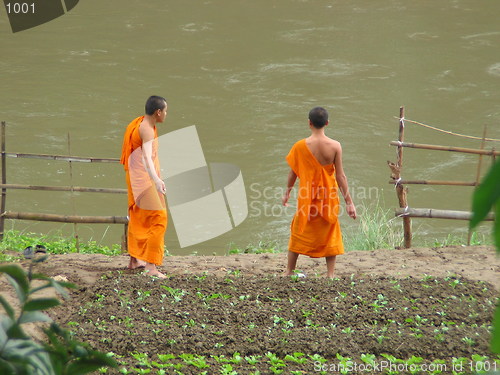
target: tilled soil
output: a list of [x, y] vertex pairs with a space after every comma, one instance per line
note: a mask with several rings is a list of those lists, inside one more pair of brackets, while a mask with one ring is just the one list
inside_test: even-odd
[[[161, 270], [169, 275], [168, 280], [155, 280], [136, 271], [126, 270], [128, 258], [124, 256], [111, 257], [95, 254], [50, 254], [48, 261], [36, 265], [36, 271], [51, 277], [61, 277], [79, 286], [59, 308], [49, 310], [49, 314], [81, 340], [104, 352], [113, 352], [120, 366], [106, 373], [199, 375], [278, 374], [472, 374], [475, 368], [500, 368], [500, 359], [489, 351], [491, 322], [500, 284], [500, 263], [492, 246], [444, 248], [415, 248], [402, 250], [351, 251], [337, 258], [337, 280], [326, 280], [324, 259], [299, 258], [298, 267], [307, 277], [283, 277], [287, 254], [242, 254], [230, 256], [167, 256]], [[10, 303], [16, 304], [15, 293], [4, 278], [0, 278], [1, 295]], [[35, 327], [27, 329], [39, 340], [45, 336]], [[27, 269], [30, 261], [21, 261], [20, 265]]]
[[[268, 352], [283, 360], [288, 355], [301, 352], [309, 359], [303, 363], [289, 362], [282, 373], [317, 373], [320, 368], [312, 356], [333, 364], [344, 358], [360, 361], [362, 355], [371, 354], [380, 360], [392, 356], [398, 359], [420, 357], [426, 364], [440, 359], [451, 365], [453, 358], [471, 358], [474, 354], [495, 357], [489, 352], [490, 326], [497, 293], [491, 285], [454, 276], [439, 278], [429, 276], [398, 279], [380, 276], [349, 276], [330, 281], [322, 278], [249, 277], [233, 272], [224, 277], [203, 275], [174, 275], [165, 280], [155, 280], [133, 271], [108, 273], [92, 287], [79, 289], [72, 297], [80, 303], [64, 307], [64, 315], [58, 313], [58, 319], [65, 324], [69, 323], [79, 339], [102, 351], [111, 352], [124, 357], [123, 364], [128, 370], [154, 368], [150, 361], [161, 362], [162, 355], [174, 355], [169, 364], [180, 366], [176, 371], [173, 366], [165, 373], [200, 374], [203, 370], [181, 358], [187, 353], [203, 356], [209, 370], [207, 374], [220, 373], [220, 358], [234, 358], [235, 353], [242, 358], [264, 357], [255, 365], [245, 360], [227, 362], [236, 373], [246, 374], [259, 369], [263, 375], [273, 373], [271, 361], [263, 355]], [[130, 359], [130, 353], [146, 353], [150, 362]]]

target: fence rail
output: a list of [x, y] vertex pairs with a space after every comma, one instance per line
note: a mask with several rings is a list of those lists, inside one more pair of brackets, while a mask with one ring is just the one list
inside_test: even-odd
[[[457, 220], [470, 220], [472, 217], [472, 213], [468, 211], [445, 210], [428, 208], [408, 208], [406, 209], [400, 208], [395, 210], [396, 216], [400, 216], [405, 215], [409, 217], [428, 218], [452, 219]], [[491, 213], [484, 219], [487, 221], [493, 221], [495, 216]]]
[[[408, 188], [404, 185], [431, 185], [454, 186], [478, 186], [480, 176], [483, 156], [489, 156], [494, 160], [500, 153], [493, 148], [489, 150], [484, 149], [485, 141], [500, 141], [497, 139], [486, 138], [486, 128], [482, 138], [462, 135], [446, 131], [417, 122], [405, 119], [405, 108], [400, 106], [398, 141], [391, 141], [390, 145], [397, 147], [397, 159], [396, 164], [388, 161], [388, 165], [391, 170], [391, 180], [388, 182], [395, 185], [400, 208], [395, 210], [395, 215], [403, 218], [404, 236], [404, 247], [407, 248], [411, 247], [412, 238], [411, 223], [411, 218], [431, 218], [465, 220], [470, 220], [472, 216], [472, 212], [467, 211], [445, 210], [429, 208], [413, 208], [409, 207], [407, 198], [408, 192]], [[468, 181], [450, 181], [428, 180], [402, 180], [401, 175], [403, 164], [403, 150], [405, 147], [418, 149], [422, 149], [436, 151], [444, 151], [464, 153], [478, 155], [479, 160], [476, 175], [476, 180], [472, 182]], [[405, 121], [420, 125], [452, 135], [468, 138], [479, 139], [482, 141], [480, 149], [415, 143], [404, 142], [404, 133]], [[486, 219], [490, 221], [494, 220], [494, 214], [490, 213]], [[471, 234], [469, 231], [468, 238], [468, 243], [470, 243]]]
[[[119, 159], [115, 158], [105, 158], [83, 157], [68, 155], [55, 155], [27, 153], [6, 152], [6, 121], [1, 121], [1, 161], [2, 171], [0, 189], [1, 189], [0, 212], [0, 241], [3, 240], [5, 223], [6, 219], [41, 221], [72, 223], [76, 226], [77, 223], [95, 224], [120, 224], [124, 225], [124, 233], [122, 237], [122, 251], [127, 251], [127, 240], [128, 218], [125, 216], [81, 216], [76, 214], [70, 215], [24, 212], [14, 212], [6, 210], [7, 191], [10, 190], [57, 191], [94, 193], [115, 194], [127, 194], [127, 189], [72, 186], [49, 186], [17, 184], [7, 183], [7, 158], [24, 158], [61, 161], [68, 162], [70, 166], [70, 177], [71, 175], [71, 163], [75, 162], [94, 163], [119, 163]], [[68, 133], [68, 150], [70, 145]], [[78, 237], [75, 232], [75, 237], [78, 242]]]

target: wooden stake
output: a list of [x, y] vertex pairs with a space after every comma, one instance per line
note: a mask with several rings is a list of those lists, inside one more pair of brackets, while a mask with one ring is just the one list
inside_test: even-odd
[[[403, 146], [398, 146], [397, 155], [397, 168], [398, 174], [396, 178], [396, 189], [397, 195], [399, 202], [400, 208], [406, 209], [408, 207], [407, 196], [408, 189], [404, 185], [400, 183], [401, 173], [402, 168], [403, 164]], [[407, 216], [403, 216], [404, 244], [404, 248], [410, 248], [412, 240], [411, 223], [411, 219]], [[400, 106], [399, 127], [399, 132], [398, 141], [402, 144], [404, 140], [404, 106]]]
[[124, 224], [124, 232], [122, 236], [122, 244], [121, 248], [122, 254], [127, 254], [128, 252], [128, 220], [127, 223]]
[[[6, 122], [2, 120], [1, 125], [1, 155], [2, 175], [1, 177], [2, 185], [6, 184], [6, 167], [5, 138], [5, 134]], [[1, 202], [0, 213], [3, 214], [6, 209], [6, 199], [7, 189], [2, 187], [1, 194]], [[4, 236], [4, 230], [5, 220], [3, 216], [0, 219], [0, 241], [2, 241]]]
[[[71, 199], [74, 216], [76, 213], [76, 208], [74, 194], [73, 183], [72, 162], [70, 159], [69, 164], [70, 183]], [[75, 244], [77, 252], [79, 252], [80, 248], [79, 247], [79, 237], [78, 233], [77, 224], [76, 222], [73, 223], [74, 229]], [[68, 155], [71, 155], [71, 147], [70, 136], [69, 131], [67, 135], [68, 147]]]
[[[478, 157], [478, 163], [476, 175], [476, 185], [478, 185], [480, 180], [482, 163], [482, 155], [481, 153]], [[480, 149], [483, 150], [485, 145], [487, 127], [485, 126], [484, 125], [483, 132], [483, 137], [481, 143]], [[470, 246], [472, 235], [472, 231], [470, 227], [469, 227], [468, 231], [467, 242], [467, 246]]]

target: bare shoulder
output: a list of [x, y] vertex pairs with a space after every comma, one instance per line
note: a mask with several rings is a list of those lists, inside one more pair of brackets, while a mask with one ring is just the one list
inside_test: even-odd
[[336, 151], [337, 151], [341, 150], [341, 146], [340, 142], [331, 138], [327, 137], [326, 139], [326, 143], [328, 146]]
[[140, 125], [139, 128], [139, 132], [140, 136], [143, 141], [143, 142], [152, 140], [154, 137], [154, 130], [147, 122], [143, 121]]

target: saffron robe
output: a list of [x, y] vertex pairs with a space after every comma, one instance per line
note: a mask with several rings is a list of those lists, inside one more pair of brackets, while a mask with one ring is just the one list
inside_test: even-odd
[[[144, 166], [142, 149], [143, 143], [139, 133], [139, 127], [145, 116], [141, 116], [135, 119], [128, 125], [124, 136], [120, 163], [124, 165], [128, 193], [128, 215], [129, 219], [127, 236], [128, 242], [128, 252], [130, 256], [157, 265], [162, 265], [164, 252], [164, 235], [167, 225], [167, 217], [165, 201], [165, 197], [157, 191], [155, 185]], [[160, 177], [160, 169], [157, 150], [157, 131], [155, 127], [154, 132], [155, 136], [153, 141], [152, 156], [156, 173]]]
[[289, 243], [289, 251], [310, 256], [315, 258], [333, 256], [344, 253], [341, 230], [338, 219], [339, 207], [338, 185], [335, 176], [335, 168], [333, 164], [321, 165], [306, 144], [306, 139], [302, 139], [294, 144], [286, 158], [289, 165], [299, 179], [299, 183], [297, 211], [291, 223], [291, 233]]

